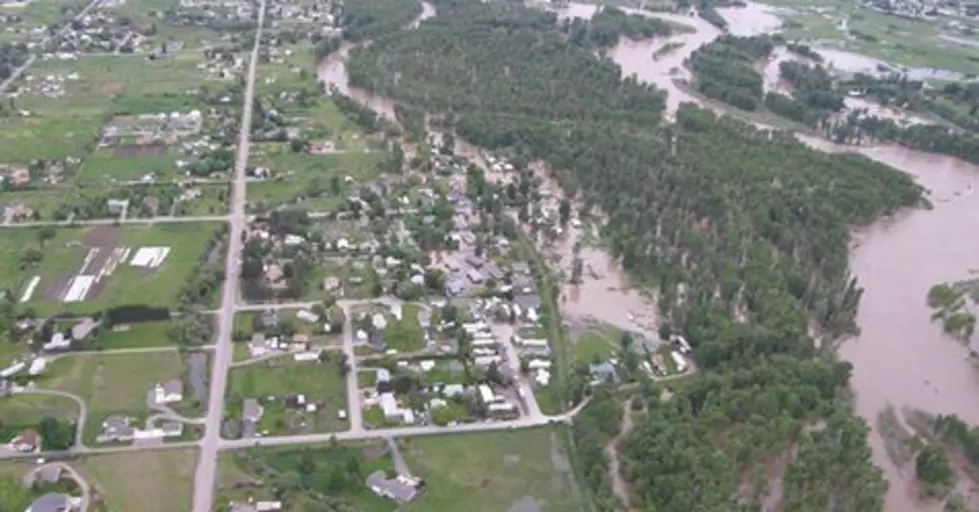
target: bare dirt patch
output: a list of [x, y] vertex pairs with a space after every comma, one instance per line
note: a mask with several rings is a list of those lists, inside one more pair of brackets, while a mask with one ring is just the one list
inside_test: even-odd
[[116, 246], [121, 235], [120, 228], [112, 226], [99, 226], [93, 228], [88, 231], [84, 240], [84, 244], [89, 247], [112, 247]]
[[162, 144], [141, 144], [137, 145], [117, 146], [112, 156], [119, 158], [152, 157], [157, 157], [162, 156], [167, 152], [167, 147]]
[[108, 82], [101, 85], [101, 91], [105, 94], [113, 96], [118, 96], [122, 94], [125, 90], [125, 86], [123, 84], [116, 82]]

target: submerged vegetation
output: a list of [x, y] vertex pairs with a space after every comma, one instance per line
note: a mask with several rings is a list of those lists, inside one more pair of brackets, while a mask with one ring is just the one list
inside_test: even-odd
[[976, 316], [969, 309], [970, 296], [974, 302], [979, 289], [975, 280], [948, 284], [937, 284], [930, 289], [927, 299], [928, 305], [936, 311], [932, 316], [933, 320], [941, 320], [945, 332], [961, 340], [969, 340], [974, 333], [976, 322]]
[[690, 67], [695, 76], [697, 89], [707, 97], [719, 100], [744, 110], [753, 111], [761, 104], [764, 92], [763, 85], [763, 78], [756, 68], [755, 64], [772, 53], [774, 46], [772, 41], [768, 36], [742, 37], [725, 35], [697, 50], [690, 56]]
[[[809, 149], [787, 134], [764, 131], [691, 105], [680, 106], [676, 126], [660, 124], [665, 93], [631, 79], [622, 80], [617, 64], [596, 58], [581, 45], [569, 40], [569, 30], [554, 15], [512, 4], [446, 0], [439, 3], [439, 15], [416, 30], [386, 34], [352, 54], [349, 71], [353, 84], [393, 98], [405, 107], [430, 111], [433, 124], [487, 149], [509, 153], [516, 163], [545, 160], [567, 195], [581, 201], [583, 212], [603, 213], [608, 220], [602, 236], [637, 281], [657, 289], [663, 322], [686, 334], [702, 374], [676, 387], [669, 402], [659, 403], [656, 392], [645, 393], [648, 412], [622, 440], [624, 471], [633, 486], [638, 508], [668, 511], [753, 509], [769, 494], [766, 470], [772, 462], [783, 462], [782, 498], [788, 510], [880, 511], [886, 483], [870, 460], [865, 425], [850, 413], [842, 396], [850, 375], [850, 365], [821, 357], [808, 329], [812, 319], [828, 337], [855, 331], [854, 317], [861, 290], [846, 269], [850, 228], [922, 201], [922, 190], [908, 176], [862, 157], [826, 155]], [[772, 52], [769, 38], [720, 38], [721, 44], [695, 55], [693, 65], [705, 89], [753, 108], [762, 101], [762, 78], [750, 65]], [[599, 392], [583, 414], [595, 409], [596, 420], [576, 422], [574, 437], [579, 467], [605, 468], [601, 447], [617, 429], [607, 421], [615, 397]], [[601, 511], [616, 508], [601, 470], [586, 478]], [[823, 429], [806, 428], [821, 418]]]

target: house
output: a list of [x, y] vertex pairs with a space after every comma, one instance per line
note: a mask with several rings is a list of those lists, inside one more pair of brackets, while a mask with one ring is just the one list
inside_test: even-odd
[[77, 341], [81, 341], [88, 337], [100, 324], [88, 316], [80, 322], [74, 325], [71, 330], [71, 339]]
[[41, 445], [41, 440], [39, 435], [34, 429], [26, 429], [13, 439], [8, 445], [10, 449], [23, 453], [28, 453], [38, 451]]
[[157, 404], [165, 404], [178, 402], [182, 400], [182, 381], [178, 379], [172, 379], [163, 383], [158, 383], [154, 386], [153, 393], [153, 402]]
[[618, 383], [618, 377], [614, 365], [607, 361], [602, 363], [592, 364], [589, 367], [589, 372], [594, 381], [601, 382], [605, 382]]
[[23, 361], [19, 361], [13, 363], [7, 367], [0, 371], [0, 379], [6, 379], [11, 377], [22, 371], [27, 368], [27, 364]]
[[128, 199], [109, 199], [107, 202], [107, 210], [110, 215], [119, 215], [128, 208], [129, 204]]
[[393, 479], [388, 478], [384, 471], [376, 471], [367, 477], [366, 484], [375, 494], [395, 501], [399, 503], [407, 503], [418, 497], [421, 493], [421, 484], [420, 480], [406, 476], [400, 475]]
[[41, 357], [37, 357], [32, 361], [28, 370], [28, 374], [31, 376], [36, 376], [42, 374], [46, 368], [47, 362], [45, 358]]
[[59, 493], [48, 493], [35, 500], [25, 512], [62, 512], [76, 510], [76, 501], [67, 495]]
[[473, 284], [480, 284], [484, 279], [483, 275], [475, 269], [471, 269], [466, 272], [467, 277]]
[[372, 324], [375, 329], [379, 331], [384, 330], [387, 326], [387, 320], [383, 314], [378, 313], [373, 315], [372, 320]]
[[264, 333], [255, 333], [252, 337], [249, 347], [250, 356], [254, 358], [262, 356], [268, 353], [270, 350], [265, 339]]
[[243, 402], [243, 409], [241, 435], [244, 438], [250, 438], [255, 436], [257, 432], [257, 425], [261, 418], [264, 412], [263, 408], [256, 399], [245, 399]]
[[324, 279], [323, 286], [324, 290], [328, 292], [332, 292], [340, 288], [340, 280], [336, 277], [331, 276]]
[[62, 332], [55, 332], [49, 341], [42, 346], [43, 350], [48, 351], [68, 350], [71, 346], [71, 338], [66, 337]]
[[296, 314], [296, 318], [304, 322], [309, 323], [316, 323], [320, 321], [320, 316], [308, 310], [299, 310]]
[[376, 383], [390, 382], [391, 377], [390, 371], [385, 368], [380, 368], [376, 370]]
[[462, 293], [464, 288], [463, 284], [461, 280], [457, 278], [450, 278], [445, 281], [445, 294], [449, 296], [456, 296]]
[[393, 422], [399, 422], [403, 420], [404, 416], [404, 412], [397, 404], [394, 394], [389, 392], [379, 394], [379, 402], [386, 421]]
[[133, 440], [135, 432], [131, 424], [133, 419], [127, 416], [115, 415], [111, 415], [102, 423], [102, 430], [98, 435], [96, 440], [101, 443], [110, 442], [124, 442]]
[[40, 467], [26, 474], [22, 479], [22, 487], [26, 489], [32, 488], [36, 485], [49, 485], [59, 482], [63, 473], [63, 469], [61, 465], [57, 464], [48, 464]]

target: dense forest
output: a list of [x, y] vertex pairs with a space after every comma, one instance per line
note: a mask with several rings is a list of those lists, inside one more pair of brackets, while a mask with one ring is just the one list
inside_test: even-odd
[[339, 19], [339, 25], [343, 30], [343, 38], [350, 41], [356, 42], [377, 37], [384, 34], [397, 31], [407, 25], [419, 15], [422, 11], [421, 3], [416, 0], [346, 0], [342, 5], [342, 13]]
[[646, 39], [659, 36], [670, 36], [674, 31], [673, 26], [662, 20], [636, 14], [629, 14], [613, 6], [605, 6], [593, 15], [590, 21], [586, 21], [579, 18], [572, 20], [567, 28], [569, 41], [577, 44], [594, 45], [600, 48], [606, 48], [611, 47], [618, 43], [620, 37], [626, 37], [632, 39]]
[[29, 51], [24, 44], [4, 43], [0, 45], [0, 81], [9, 78], [15, 70], [25, 63], [29, 57]]
[[[354, 84], [394, 98], [413, 109], [426, 109], [439, 117], [438, 122], [474, 144], [513, 155], [515, 163], [544, 159], [567, 194], [583, 201], [582, 214], [603, 214], [608, 220], [602, 236], [635, 279], [659, 290], [663, 329], [684, 332], [692, 346], [702, 375], [681, 384], [667, 403], [647, 396], [647, 412], [621, 446], [640, 510], [754, 510], [767, 494], [769, 464], [781, 464], [785, 510], [881, 511], [885, 482], [869, 459], [865, 425], [849, 413], [841, 396], [849, 378], [849, 365], [821, 358], [807, 328], [812, 319], [830, 336], [852, 332], [860, 289], [846, 270], [850, 228], [921, 201], [922, 190], [908, 176], [859, 156], [829, 155], [810, 150], [786, 133], [764, 131], [691, 105], [680, 106], [675, 125], [662, 125], [663, 92], [621, 77], [617, 64], [599, 59], [567, 40], [567, 30], [550, 14], [516, 5], [457, 0], [439, 2], [439, 15], [416, 30], [387, 34], [352, 55], [349, 71]], [[700, 54], [693, 65], [723, 96], [761, 103], [761, 78], [750, 66], [773, 49], [769, 38], [720, 38], [721, 44]], [[608, 420], [616, 402], [612, 394], [599, 394], [575, 423], [576, 466], [591, 469], [585, 476], [601, 510], [615, 509], [601, 470], [606, 467], [600, 447], [617, 429]]]
[[697, 89], [707, 97], [719, 100], [745, 110], [755, 111], [762, 102], [764, 92], [762, 75], [755, 69], [756, 63], [770, 54], [775, 46], [768, 36], [745, 37], [725, 35], [695, 51], [690, 58], [689, 65], [695, 77]]

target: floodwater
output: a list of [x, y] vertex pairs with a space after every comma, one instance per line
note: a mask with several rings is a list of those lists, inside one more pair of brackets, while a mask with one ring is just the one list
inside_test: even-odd
[[784, 47], [776, 47], [769, 59], [763, 63], [761, 71], [764, 81], [764, 92], [770, 92], [775, 91], [792, 97], [793, 92], [791, 84], [780, 77], [780, 66], [782, 62], [793, 61], [801, 61], [806, 60], [800, 56], [789, 51]]
[[820, 46], [813, 48], [823, 57], [828, 66], [834, 69], [851, 73], [862, 73], [876, 75], [886, 75], [894, 73], [901, 73], [907, 75], [910, 80], [948, 80], [957, 81], [967, 79], [964, 74], [949, 70], [932, 68], [907, 68], [890, 65], [885, 61], [864, 55], [843, 50]]
[[926, 303], [927, 292], [935, 283], [965, 279], [979, 258], [979, 239], [968, 235], [979, 231], [979, 201], [974, 192], [979, 186], [979, 168], [956, 159], [919, 152], [896, 146], [857, 148], [836, 146], [820, 139], [800, 137], [808, 144], [826, 151], [855, 151], [909, 173], [930, 191], [934, 209], [908, 211], [858, 232], [851, 256], [851, 268], [864, 290], [857, 319], [862, 334], [841, 344], [839, 355], [854, 365], [851, 385], [856, 394], [856, 410], [872, 426], [871, 443], [876, 463], [884, 469], [891, 483], [885, 510], [892, 512], [924, 510], [906, 485], [901, 487], [897, 482], [908, 482], [913, 475], [913, 468], [896, 468], [887, 456], [883, 442], [875, 428], [877, 414], [889, 404], [919, 408], [935, 413], [955, 413], [972, 425], [979, 424], [979, 373], [968, 359], [966, 346], [942, 334], [941, 327], [930, 321], [931, 312]]
[[[800, 140], [818, 149], [831, 152], [854, 151], [911, 174], [929, 190], [934, 209], [907, 211], [857, 232], [851, 256], [851, 267], [865, 291], [857, 318], [862, 334], [841, 344], [839, 355], [854, 365], [851, 384], [856, 396], [856, 410], [872, 427], [870, 441], [876, 463], [883, 468], [891, 484], [885, 508], [886, 512], [908, 512], [926, 509], [912, 495], [911, 486], [901, 484], [913, 477], [913, 469], [895, 467], [887, 456], [881, 439], [874, 428], [878, 413], [888, 404], [921, 408], [936, 413], [955, 413], [971, 424], [979, 424], [979, 374], [967, 358], [967, 348], [942, 334], [940, 326], [933, 324], [925, 300], [929, 287], [939, 282], [960, 280], [968, 276], [970, 268], [979, 267], [979, 227], [979, 202], [973, 193], [979, 186], [979, 168], [951, 158], [923, 153], [892, 145], [861, 147], [837, 146], [821, 139], [799, 135]], [[645, 330], [636, 326], [648, 318], [650, 328], [656, 323], [654, 302], [629, 288], [619, 262], [602, 249], [584, 246], [579, 256], [585, 261], [584, 282], [577, 286], [565, 285], [561, 308], [568, 316], [590, 316], [623, 328]], [[696, 32], [648, 41], [623, 41], [608, 53], [625, 72], [669, 91], [668, 113], [674, 113], [680, 102], [694, 100], [674, 86], [673, 78], [684, 78], [683, 61], [695, 50], [721, 33], [700, 18], [672, 14], [644, 13], [690, 26]], [[346, 47], [320, 65], [318, 76], [378, 112], [393, 117], [393, 102], [348, 87], [343, 61], [350, 47]], [[749, 8], [722, 9], [733, 33], [759, 33], [750, 30], [772, 30], [771, 11]], [[820, 49], [820, 53], [839, 70], [876, 72], [878, 60], [844, 52]], [[584, 233], [571, 228], [560, 240], [542, 247], [567, 270], [574, 244]], [[591, 17], [595, 6], [575, 4], [558, 12], [560, 16]], [[684, 42], [684, 46], [653, 61], [653, 51], [670, 41]], [[547, 190], [558, 190], [545, 169], [537, 168]], [[471, 156], [480, 156], [479, 148], [467, 148]], [[457, 140], [457, 150], [468, 146]]]

